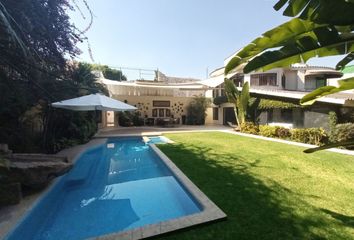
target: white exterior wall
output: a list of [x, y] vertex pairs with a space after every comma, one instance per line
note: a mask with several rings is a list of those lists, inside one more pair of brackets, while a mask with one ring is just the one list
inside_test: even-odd
[[286, 79], [285, 82], [285, 89], [288, 90], [297, 90], [298, 88], [298, 83], [299, 81], [298, 76], [296, 71], [286, 71], [285, 74]]
[[307, 71], [303, 70], [299, 70], [298, 72], [297, 70], [298, 82], [298, 90], [303, 91], [305, 91], [305, 72]]
[[210, 98], [214, 97], [212, 95], [212, 93], [214, 91], [211, 90], [207, 90], [205, 93], [205, 97]]
[[244, 77], [244, 83], [247, 82], [248, 82], [250, 87], [251, 87], [251, 85], [250, 81], [251, 75], [249, 74], [245, 74]]

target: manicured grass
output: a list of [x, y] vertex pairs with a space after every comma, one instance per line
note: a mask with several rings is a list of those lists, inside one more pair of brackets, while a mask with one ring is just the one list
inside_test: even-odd
[[312, 154], [306, 154], [302, 153], [303, 148], [294, 146], [223, 133], [182, 133], [165, 135], [177, 143], [157, 146], [168, 155], [187, 176], [215, 203], [228, 215], [228, 220], [196, 227], [156, 238], [159, 239], [198, 239], [202, 240], [213, 239], [272, 239], [354, 239], [354, 157], [324, 151]]

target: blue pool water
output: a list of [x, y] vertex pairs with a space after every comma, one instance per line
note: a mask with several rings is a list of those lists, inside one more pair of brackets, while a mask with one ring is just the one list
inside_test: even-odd
[[88, 150], [80, 157], [71, 171], [59, 179], [49, 192], [40, 201], [8, 237], [8, 239], [45, 239], [49, 240], [62, 239], [68, 240], [73, 239], [77, 240], [135, 228], [199, 212], [201, 211], [201, 207], [174, 176], [168, 168], [149, 146], [143, 142], [141, 138], [127, 138], [123, 139], [110, 139], [105, 145]]

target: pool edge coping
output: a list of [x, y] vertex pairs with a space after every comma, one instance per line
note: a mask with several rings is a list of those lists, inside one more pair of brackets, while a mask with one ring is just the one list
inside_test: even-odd
[[111, 240], [115, 239], [126, 240], [137, 240], [151, 237], [187, 228], [201, 224], [224, 219], [228, 216], [214, 203], [179, 169], [155, 144], [149, 144], [151, 148], [173, 173], [176, 178], [182, 183], [187, 190], [198, 202], [203, 208], [201, 212], [174, 219], [169, 220], [129, 230], [112, 233], [96, 237], [89, 238], [89, 239], [104, 240]]

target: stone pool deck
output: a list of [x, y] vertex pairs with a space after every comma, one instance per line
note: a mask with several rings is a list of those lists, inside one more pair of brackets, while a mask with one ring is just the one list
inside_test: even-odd
[[142, 136], [146, 135], [147, 136], [160, 135], [164, 133], [172, 133], [195, 132], [199, 132], [220, 131], [224, 131], [232, 129], [226, 126], [218, 125], [206, 125], [198, 126], [184, 125], [180, 125], [182, 126], [172, 127], [168, 128], [168, 127], [125, 127], [111, 128], [101, 129], [95, 136], [95, 138], [101, 138], [125, 136]]

